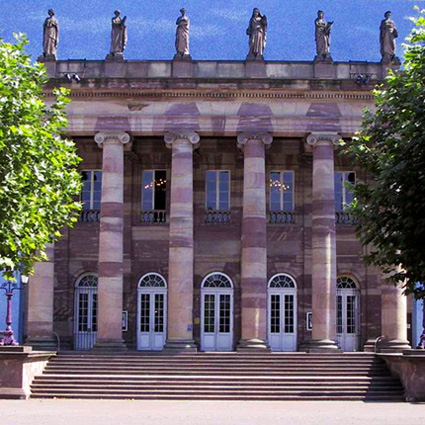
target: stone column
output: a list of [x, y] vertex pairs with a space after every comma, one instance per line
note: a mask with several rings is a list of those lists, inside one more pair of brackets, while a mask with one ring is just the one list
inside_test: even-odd
[[313, 319], [312, 340], [303, 344], [307, 351], [331, 351], [339, 349], [336, 343], [336, 247], [334, 192], [334, 145], [338, 145], [341, 136], [335, 133], [312, 133], [307, 137], [307, 142], [313, 148], [312, 221], [312, 309]]
[[34, 274], [29, 278], [28, 289], [28, 308], [27, 331], [27, 338], [24, 345], [30, 345], [36, 350], [57, 350], [57, 342], [53, 334], [53, 317], [54, 295], [54, 244], [46, 244], [46, 253], [49, 261], [38, 262], [34, 265]]
[[407, 339], [407, 301], [402, 289], [400, 288], [384, 282], [381, 288], [381, 328], [383, 339], [379, 344], [379, 350], [382, 352], [399, 352], [411, 348]]
[[273, 137], [268, 133], [243, 133], [238, 135], [238, 147], [242, 149], [244, 153], [243, 212], [241, 246], [241, 299], [242, 337], [237, 350], [269, 350], [267, 343], [267, 255], [266, 198], [265, 148], [272, 143]]
[[130, 142], [130, 136], [124, 132], [104, 132], [95, 134], [95, 142], [103, 149], [102, 166], [102, 187], [100, 229], [99, 235], [98, 284], [98, 335], [94, 350], [126, 350], [122, 336], [123, 284], [123, 225], [124, 207], [123, 203], [124, 175], [123, 169], [124, 157], [124, 145]]
[[195, 145], [199, 143], [200, 138], [198, 133], [188, 131], [179, 133], [166, 133], [165, 138], [166, 147], [172, 148], [171, 182], [170, 219], [169, 250], [168, 295], [168, 333], [165, 347], [166, 351], [197, 351], [193, 338], [193, 301], [194, 247], [193, 224], [193, 150]]

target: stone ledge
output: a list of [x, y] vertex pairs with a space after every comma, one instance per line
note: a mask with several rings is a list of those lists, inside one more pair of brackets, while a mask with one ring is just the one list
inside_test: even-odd
[[392, 354], [381, 353], [377, 354], [378, 357], [384, 359], [392, 374], [400, 379], [405, 390], [406, 401], [413, 402], [421, 402], [425, 401], [425, 350], [404, 350], [403, 353], [390, 353]]
[[32, 347], [26, 346], [17, 346], [15, 347], [0, 347], [0, 399], [3, 398], [25, 399], [29, 397], [30, 393], [30, 386], [35, 376], [41, 374], [50, 358], [56, 355], [56, 352], [46, 351], [32, 351]]

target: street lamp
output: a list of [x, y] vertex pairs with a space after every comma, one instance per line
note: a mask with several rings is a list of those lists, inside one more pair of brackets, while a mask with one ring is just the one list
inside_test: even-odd
[[422, 333], [420, 337], [418, 345], [416, 348], [419, 349], [425, 349], [425, 297], [423, 300], [423, 320], [422, 324], [423, 328]]
[[6, 325], [6, 329], [3, 336], [0, 340], [0, 346], [14, 346], [19, 345], [14, 337], [14, 333], [11, 326], [12, 322], [12, 297], [15, 290], [22, 290], [28, 282], [28, 276], [20, 275], [20, 284], [13, 282], [9, 280], [0, 285], [0, 289], [4, 289], [7, 300]]

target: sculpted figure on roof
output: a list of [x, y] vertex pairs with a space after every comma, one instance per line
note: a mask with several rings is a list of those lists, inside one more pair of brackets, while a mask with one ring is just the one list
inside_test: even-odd
[[49, 17], [45, 20], [43, 28], [43, 52], [42, 59], [49, 60], [57, 60], [57, 45], [59, 41], [59, 26], [58, 21], [55, 16], [53, 9], [49, 9], [48, 12]]
[[385, 19], [381, 21], [380, 30], [380, 42], [382, 61], [385, 62], [389, 62], [395, 60], [396, 47], [395, 40], [398, 36], [398, 32], [394, 22], [391, 18], [391, 12], [387, 11], [385, 14]]
[[112, 19], [111, 45], [110, 46], [110, 55], [108, 55], [108, 59], [123, 59], [123, 53], [126, 47], [127, 41], [127, 33], [126, 20], [126, 16], [120, 17], [121, 13], [118, 9], [114, 13], [115, 16]]
[[258, 8], [254, 8], [246, 33], [249, 37], [249, 51], [247, 59], [263, 59], [264, 55], [264, 50], [266, 45], [267, 23], [267, 17], [261, 14]]
[[317, 55], [315, 60], [327, 61], [331, 61], [330, 48], [330, 43], [331, 39], [330, 35], [333, 21], [327, 23], [324, 18], [324, 12], [319, 9], [315, 23], [315, 33], [316, 51]]
[[190, 20], [186, 13], [186, 11], [183, 7], [180, 11], [182, 15], [177, 19], [176, 24], [177, 25], [176, 32], [175, 42], [176, 54], [176, 58], [190, 58], [189, 45], [189, 36]]

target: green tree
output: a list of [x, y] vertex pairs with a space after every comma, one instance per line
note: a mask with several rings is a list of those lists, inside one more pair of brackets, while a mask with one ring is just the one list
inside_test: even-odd
[[357, 220], [357, 234], [363, 246], [368, 247], [365, 262], [380, 267], [383, 272], [389, 275], [388, 282], [404, 282], [405, 294], [413, 293], [417, 299], [425, 297], [425, 289], [416, 287], [417, 282], [425, 282], [425, 10], [419, 11], [418, 16], [412, 19], [414, 27], [404, 46], [405, 52], [403, 69], [389, 73], [384, 84], [374, 90], [375, 102], [375, 111], [365, 111], [361, 130], [346, 148], [346, 152], [367, 171], [371, 181], [359, 182], [354, 187], [355, 202], [352, 207], [352, 211]]
[[13, 271], [20, 269], [25, 274], [31, 273], [34, 262], [46, 259], [44, 251], [46, 243], [52, 242], [60, 237], [60, 230], [64, 225], [72, 223], [80, 206], [75, 197], [80, 191], [81, 180], [76, 168], [80, 160], [73, 142], [62, 137], [63, 129], [67, 127], [65, 108], [69, 101], [68, 92], [64, 89], [55, 90], [56, 101], [46, 103], [42, 86], [48, 81], [44, 65], [39, 63], [32, 64], [30, 58], [25, 52], [26, 39], [23, 34], [15, 35], [16, 43], [8, 43], [0, 38], [0, 269], [7, 278], [12, 278]]

